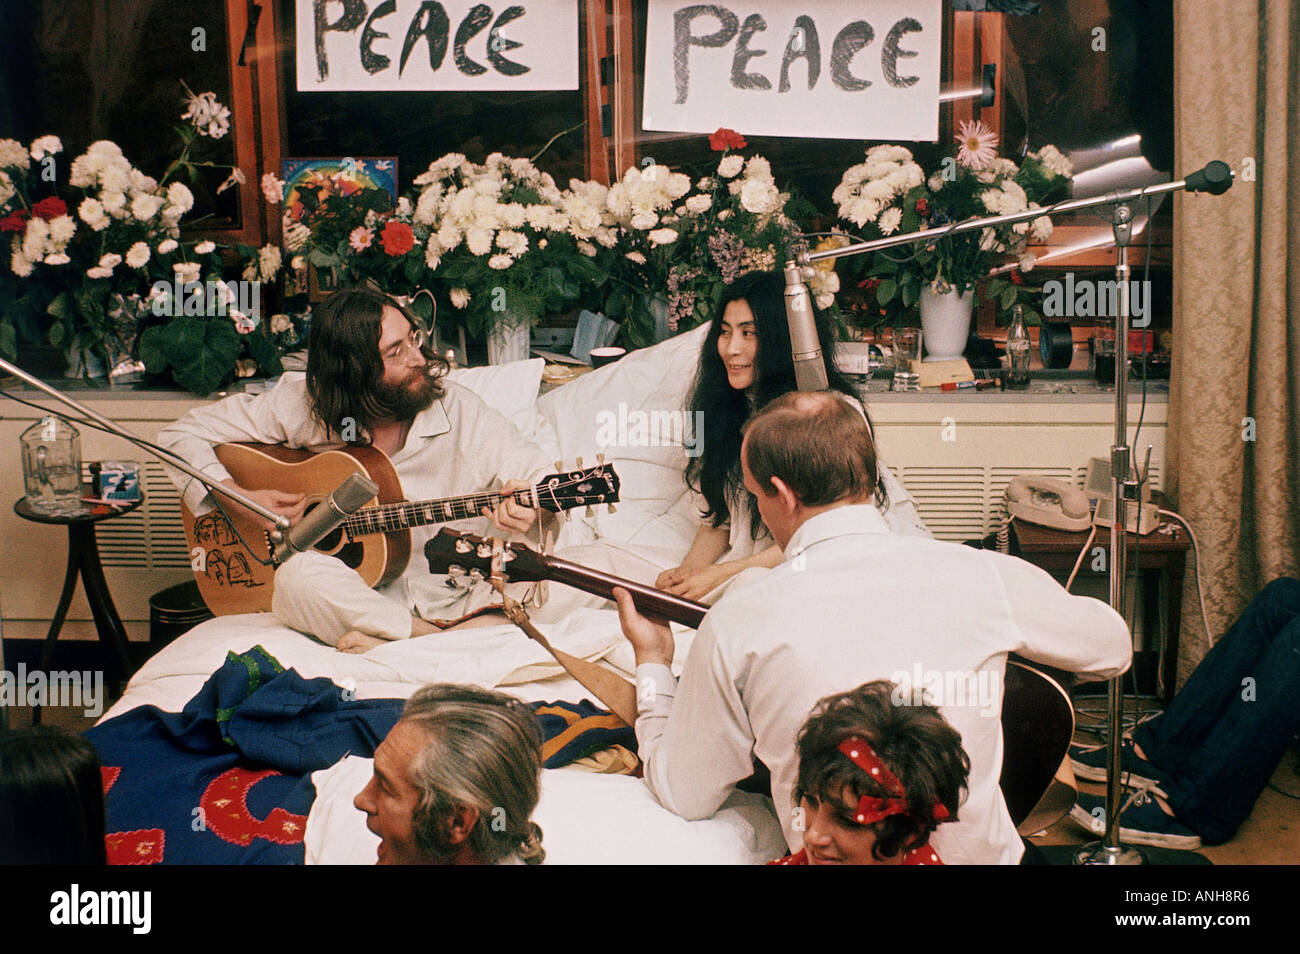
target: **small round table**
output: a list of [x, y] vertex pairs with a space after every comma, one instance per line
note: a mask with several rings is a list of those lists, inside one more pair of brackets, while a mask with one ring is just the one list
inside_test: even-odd
[[[33, 509], [25, 497], [15, 502], [14, 511], [21, 518], [39, 523], [67, 526], [69, 538], [67, 566], [62, 590], [41, 657], [41, 671], [48, 671], [57, 639], [65, 619], [79, 575], [82, 581], [100, 641], [105, 642], [116, 655], [121, 668], [121, 678], [126, 680], [131, 670], [127, 634], [113, 603], [104, 577], [97, 544], [95, 524], [131, 512], [141, 506], [143, 500], [118, 502], [117, 506], [82, 504], [81, 512], [68, 515], [51, 515]], [[33, 722], [39, 722], [39, 707], [33, 707]]]

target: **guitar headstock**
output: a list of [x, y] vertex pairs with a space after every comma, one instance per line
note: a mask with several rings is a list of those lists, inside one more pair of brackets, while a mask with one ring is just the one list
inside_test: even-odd
[[[445, 574], [454, 578], [465, 576], [475, 580], [489, 578], [491, 571], [493, 540], [444, 527], [425, 546], [425, 554], [431, 574]], [[538, 581], [548, 577], [548, 569], [544, 557], [526, 546], [513, 542], [503, 542], [503, 569], [508, 580], [512, 582]]]
[[579, 457], [576, 470], [554, 472], [534, 485], [536, 506], [554, 513], [581, 507], [602, 504], [613, 504], [619, 501], [620, 481], [612, 464], [601, 463], [596, 466], [584, 468]]

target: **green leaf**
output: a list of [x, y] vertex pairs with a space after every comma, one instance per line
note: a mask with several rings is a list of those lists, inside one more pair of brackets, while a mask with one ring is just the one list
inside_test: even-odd
[[142, 337], [139, 350], [139, 358], [146, 366], [146, 370], [151, 374], [161, 374], [169, 366], [165, 353], [165, 326], [160, 326], [149, 327]]
[[892, 279], [884, 279], [876, 290], [876, 300], [881, 306], [885, 305], [894, 298], [898, 290], [898, 285], [896, 281]]
[[60, 323], [54, 323], [49, 330], [49, 340], [51, 345], [57, 348], [63, 345], [66, 330], [64, 325]]
[[67, 321], [71, 318], [72, 306], [72, 301], [67, 292], [61, 292], [54, 297], [46, 307], [46, 312], [54, 317], [59, 321]]
[[15, 329], [12, 325], [4, 324], [0, 326], [0, 352], [2, 352], [11, 359], [16, 358], [16, 352], [17, 338]]
[[1000, 302], [1002, 309], [1006, 310], [1013, 307], [1017, 298], [1017, 287], [1009, 282], [1007, 288], [1002, 292]]
[[[200, 336], [199, 345], [195, 351], [186, 354], [185, 358], [179, 362], [173, 360], [174, 376], [182, 386], [197, 394], [206, 395], [217, 389], [232, 372], [241, 348], [240, 337], [229, 320], [219, 318], [213, 321], [195, 322]], [[194, 330], [186, 328], [182, 333], [185, 340], [190, 340]]]

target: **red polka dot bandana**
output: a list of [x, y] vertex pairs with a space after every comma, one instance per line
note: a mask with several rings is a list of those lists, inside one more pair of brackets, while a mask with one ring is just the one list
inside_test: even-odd
[[[877, 755], [864, 738], [854, 735], [845, 739], [838, 746], [839, 751], [887, 791], [891, 797], [861, 796], [854, 818], [859, 824], [872, 824], [893, 815], [907, 813], [906, 792], [901, 782]], [[934, 809], [935, 821], [940, 822], [948, 819], [948, 811], [942, 803], [936, 802]]]

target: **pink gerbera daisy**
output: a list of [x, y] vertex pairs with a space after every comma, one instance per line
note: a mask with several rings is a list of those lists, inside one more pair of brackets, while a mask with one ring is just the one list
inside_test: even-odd
[[955, 138], [959, 145], [956, 161], [967, 168], [978, 171], [988, 165], [990, 161], [996, 157], [997, 135], [978, 120], [973, 122], [963, 121], [959, 126], [960, 133]]
[[357, 252], [361, 252], [370, 247], [373, 237], [373, 232], [364, 226], [360, 226], [353, 229], [349, 236], [349, 243], [351, 248]]

